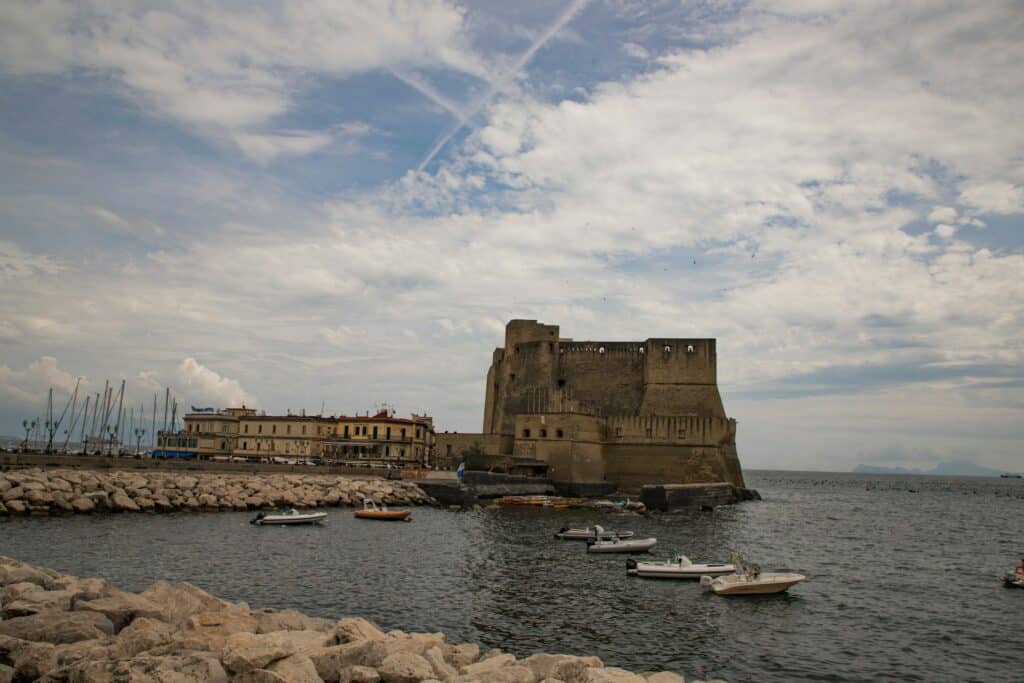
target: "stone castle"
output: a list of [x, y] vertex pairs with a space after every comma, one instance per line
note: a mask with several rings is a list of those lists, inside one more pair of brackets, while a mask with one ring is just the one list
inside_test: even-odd
[[715, 339], [652, 338], [631, 342], [576, 341], [560, 336], [559, 327], [530, 320], [513, 320], [507, 324], [504, 348], [495, 349], [487, 378], [483, 433], [437, 435], [438, 455], [456, 459], [470, 452], [492, 469], [502, 464], [506, 469], [543, 468], [550, 480], [576, 490], [611, 484], [626, 491], [647, 484], [728, 483], [740, 488], [745, 486], [736, 448], [736, 420], [727, 417], [717, 385], [717, 363]]

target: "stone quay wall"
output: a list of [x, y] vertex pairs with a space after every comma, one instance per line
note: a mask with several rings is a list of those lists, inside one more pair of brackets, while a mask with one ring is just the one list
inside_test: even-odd
[[308, 617], [294, 610], [255, 609], [244, 603], [227, 603], [188, 583], [159, 581], [140, 593], [121, 591], [99, 578], [77, 578], [0, 556], [0, 683], [35, 680], [71, 683], [101, 681], [200, 683], [493, 683], [684, 683], [684, 677], [667, 671], [642, 675], [603, 665], [599, 657], [537, 654], [521, 659], [495, 648], [484, 652], [476, 643], [450, 644], [443, 633], [408, 633], [396, 630], [386, 632], [360, 617], [347, 617], [335, 620]]
[[366, 500], [393, 505], [433, 504], [433, 500], [412, 481], [344, 477], [320, 474], [235, 474], [108, 470], [100, 471], [61, 469], [22, 469], [0, 473], [0, 516], [7, 515], [145, 511], [166, 512], [182, 510], [205, 511], [250, 510], [284, 508], [310, 508], [326, 506], [359, 506]]

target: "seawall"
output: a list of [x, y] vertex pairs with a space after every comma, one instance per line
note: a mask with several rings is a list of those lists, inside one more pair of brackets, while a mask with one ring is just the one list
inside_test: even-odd
[[45, 469], [21, 469], [0, 473], [0, 515], [112, 512], [169, 512], [183, 510], [204, 511], [269, 509], [285, 507], [359, 506], [365, 500], [392, 505], [432, 504], [433, 500], [411, 481], [358, 478], [324, 474], [238, 474], [149, 471]]
[[99, 578], [77, 578], [0, 556], [0, 681], [174, 681], [178, 683], [359, 683], [481, 683], [493, 681], [516, 683], [685, 683], [682, 676], [668, 671], [642, 675], [606, 666], [597, 656], [537, 654], [521, 659], [496, 649], [484, 652], [474, 643], [450, 644], [443, 633], [386, 632], [358, 616], [334, 620], [308, 617], [294, 610], [255, 609], [244, 603], [228, 603], [188, 583], [157, 582], [140, 593], [123, 592]]

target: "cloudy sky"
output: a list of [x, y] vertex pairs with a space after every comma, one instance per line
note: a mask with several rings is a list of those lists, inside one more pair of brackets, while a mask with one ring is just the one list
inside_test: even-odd
[[509, 318], [537, 318], [578, 339], [641, 339], [651, 336], [717, 336], [720, 380], [727, 411], [739, 420], [740, 455], [746, 466], [843, 470], [859, 462], [928, 466], [939, 460], [965, 458], [997, 468], [1023, 468], [1024, 448], [1024, 4], [1017, 2], [652, 1], [488, 2], [219, 1], [9, 0], [0, 9], [0, 433], [18, 434], [22, 418], [39, 413], [50, 385], [61, 399], [81, 376], [87, 391], [100, 391], [106, 378], [126, 378], [134, 406], [169, 384], [185, 404], [355, 413], [388, 401], [400, 412], [429, 411], [442, 430], [479, 431], [486, 366]]

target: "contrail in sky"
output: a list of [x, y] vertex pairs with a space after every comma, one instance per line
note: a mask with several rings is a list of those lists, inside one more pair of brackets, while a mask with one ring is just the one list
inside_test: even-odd
[[547, 42], [560, 30], [587, 4], [588, 0], [572, 0], [566, 8], [522, 54], [511, 67], [490, 83], [490, 86], [485, 93], [460, 114], [453, 111], [459, 119], [435, 144], [417, 167], [417, 171], [422, 171], [426, 166], [441, 150], [456, 133], [503, 87], [506, 80], [512, 77], [526, 66], [532, 59], [540, 48]]

